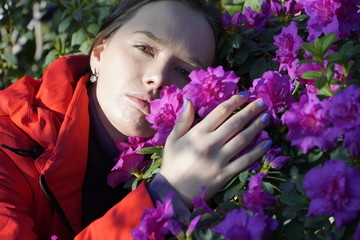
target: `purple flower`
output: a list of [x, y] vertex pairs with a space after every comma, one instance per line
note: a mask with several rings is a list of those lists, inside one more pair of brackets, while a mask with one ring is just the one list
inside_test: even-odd
[[207, 70], [192, 71], [189, 76], [192, 81], [183, 88], [184, 97], [190, 99], [194, 105], [200, 117], [204, 117], [218, 105], [223, 102], [229, 98], [235, 93], [237, 92], [237, 84], [240, 78], [236, 76], [232, 70], [228, 72], [224, 71], [222, 66], [218, 66], [217, 68], [208, 67]]
[[353, 184], [356, 183], [360, 183], [360, 172], [358, 168], [347, 167], [344, 161], [328, 160], [323, 167], [311, 169], [305, 176], [303, 183], [303, 186], [306, 191], [307, 195], [311, 200], [308, 211], [308, 216], [319, 215], [325, 215], [334, 216], [336, 225], [339, 229], [344, 224], [351, 222], [357, 216], [360, 209], [360, 188], [359, 184]]
[[232, 18], [228, 11], [224, 11], [226, 12], [222, 15], [222, 22], [224, 26], [225, 29], [230, 32], [233, 33], [237, 32], [237, 31], [239, 27], [243, 22], [247, 21], [245, 16], [240, 12], [235, 13], [233, 17]]
[[298, 0], [298, 3], [303, 4], [306, 14], [310, 17], [307, 24], [307, 28], [309, 33], [307, 40], [312, 41], [323, 33], [326, 35], [333, 32], [338, 36], [340, 35], [339, 28], [339, 23], [337, 17], [336, 10], [342, 5], [335, 0]]
[[290, 109], [283, 114], [282, 119], [283, 123], [288, 127], [289, 131], [287, 137], [291, 142], [293, 146], [298, 146], [305, 154], [312, 148], [316, 146], [320, 148], [324, 151], [327, 151], [328, 149], [337, 145], [337, 140], [341, 133], [340, 129], [332, 127], [329, 121], [327, 112], [323, 105], [315, 94], [303, 94], [300, 99], [300, 102], [292, 104]]
[[281, 33], [278, 35], [274, 36], [274, 41], [275, 39], [274, 45], [278, 47], [276, 51], [276, 58], [272, 59], [280, 63], [279, 71], [284, 71], [288, 69], [288, 68], [292, 68], [296, 67], [296, 63], [298, 62], [297, 57], [297, 51], [301, 49], [301, 45], [303, 41], [297, 34], [298, 29], [297, 24], [293, 20], [288, 27], [283, 27]]
[[201, 217], [201, 215], [197, 215], [199, 216], [194, 217], [191, 221], [186, 231], [186, 235], [188, 235], [192, 234], [194, 230], [195, 230], [197, 226], [200, 221]]
[[271, 167], [274, 168], [279, 169], [283, 167], [283, 165], [287, 163], [290, 158], [289, 156], [279, 156], [277, 155], [281, 152], [281, 148], [270, 148], [266, 153], [264, 161], [270, 164]]
[[262, 98], [267, 106], [269, 111], [275, 120], [278, 120], [277, 112], [282, 110], [290, 106], [293, 101], [294, 103], [295, 99], [291, 94], [291, 87], [290, 80], [288, 75], [282, 75], [278, 72], [274, 71], [266, 71], [262, 77], [254, 80], [253, 85], [249, 90], [252, 94], [251, 99], [256, 98]]
[[354, 85], [350, 85], [350, 86], [339, 92], [329, 99], [324, 101], [324, 105], [325, 105], [328, 111], [329, 118], [333, 125], [338, 128], [341, 129], [344, 135], [343, 147], [349, 148], [351, 155], [356, 156], [354, 157], [360, 156], [360, 142], [359, 138], [360, 128], [360, 88], [358, 88]]
[[145, 155], [136, 153], [143, 148], [153, 146], [148, 143], [146, 139], [138, 137], [128, 137], [128, 142], [117, 142], [117, 146], [121, 153], [119, 157], [115, 160], [116, 164], [108, 175], [107, 180], [108, 185], [112, 187], [116, 187], [120, 182], [125, 182], [131, 178], [133, 173], [136, 173], [147, 164], [147, 161], [143, 161]]
[[156, 201], [156, 208], [146, 208], [141, 218], [141, 225], [132, 231], [132, 235], [135, 240], [152, 239], [152, 235], [153, 233], [156, 239], [165, 239], [164, 236], [170, 232], [171, 224], [174, 226], [173, 220], [174, 212], [172, 204], [172, 197], [174, 196], [174, 192], [170, 192], [164, 201], [164, 203], [159, 202], [161, 201]]
[[248, 188], [248, 192], [243, 194], [243, 203], [246, 208], [255, 213], [262, 215], [264, 214], [264, 210], [265, 208], [273, 206], [275, 203], [275, 199], [270, 193], [266, 192], [263, 191], [262, 184], [262, 180], [266, 175], [260, 172], [259, 173], [251, 178], [249, 182]]
[[212, 213], [213, 211], [208, 205], [205, 200], [205, 186], [202, 186], [201, 189], [201, 195], [202, 196], [193, 198], [192, 203], [193, 201], [194, 206], [194, 210], [199, 209], [197, 208], [201, 208], [203, 209], [202, 213]]
[[183, 103], [183, 95], [180, 89], [177, 88], [175, 84], [170, 86], [165, 86], [160, 95], [160, 99], [157, 99], [151, 102], [150, 106], [151, 114], [146, 116], [146, 120], [153, 124], [152, 128], [157, 131], [152, 140], [155, 145], [164, 145], [166, 140], [172, 129], [178, 117], [180, 116]]
[[321, 66], [317, 63], [314, 62], [304, 63], [300, 65], [296, 64], [298, 63], [298, 60], [295, 60], [292, 66], [289, 68], [288, 69], [289, 76], [293, 79], [295, 79], [299, 82], [303, 84], [312, 85], [315, 83], [316, 79], [305, 79], [301, 78], [302, 74], [309, 71], [316, 71], [321, 69]]
[[264, 0], [261, 7], [261, 11], [255, 11], [248, 7], [245, 8], [244, 13], [246, 19], [248, 23], [243, 27], [246, 29], [255, 29], [255, 30], [260, 32], [264, 30], [266, 25], [266, 21], [271, 15], [271, 6], [265, 1]]
[[269, 217], [265, 216], [254, 215], [250, 216], [247, 214], [246, 210], [242, 209], [236, 209], [227, 213], [226, 218], [211, 230], [221, 234], [228, 240], [260, 240], [264, 236], [270, 233], [265, 231], [269, 229], [268, 227], [269, 223]]
[[360, 3], [360, 1], [358, 0], [337, 0], [337, 2], [341, 3], [341, 6], [336, 10], [336, 14], [339, 22], [339, 26], [340, 36], [343, 39], [347, 38], [350, 34], [352, 30], [355, 30], [356, 32], [360, 32], [360, 15], [359, 8], [357, 7]]
[[279, 1], [281, 0], [270, 0], [271, 11], [272, 11], [275, 16], [278, 16], [289, 15], [292, 17], [300, 13], [303, 9], [302, 5], [298, 4], [297, 4], [295, 0], [291, 0], [287, 1], [283, 4]]

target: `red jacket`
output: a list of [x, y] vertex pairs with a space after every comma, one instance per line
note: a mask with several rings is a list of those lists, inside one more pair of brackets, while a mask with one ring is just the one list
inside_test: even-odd
[[0, 240], [14, 240], [51, 239], [51, 235], [57, 235], [59, 240], [73, 239], [60, 215], [48, 199], [55, 199], [71, 227], [77, 235], [75, 239], [107, 239], [131, 239], [130, 232], [140, 224], [140, 218], [145, 207], [154, 207], [144, 183], [117, 204], [102, 217], [91, 224], [85, 230], [81, 229], [81, 191], [86, 167], [88, 148], [89, 122], [87, 86], [89, 78], [89, 57], [84, 55], [77, 55], [59, 58], [45, 70], [42, 80], [35, 80], [27, 76], [23, 77], [5, 90], [0, 91], [0, 144], [4, 144], [0, 149]]

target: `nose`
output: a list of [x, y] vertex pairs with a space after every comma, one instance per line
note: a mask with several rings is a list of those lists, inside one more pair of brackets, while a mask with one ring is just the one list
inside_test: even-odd
[[146, 66], [147, 70], [144, 76], [143, 77], [143, 82], [146, 87], [150, 89], [155, 91], [159, 91], [165, 86], [168, 84], [170, 75], [169, 72], [169, 67], [167, 63], [159, 63], [155, 64], [152, 64], [148, 66]]

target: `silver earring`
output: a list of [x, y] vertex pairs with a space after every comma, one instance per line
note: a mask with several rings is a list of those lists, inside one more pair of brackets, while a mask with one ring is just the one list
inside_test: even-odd
[[90, 77], [90, 82], [92, 82], [92, 83], [96, 82], [98, 78], [98, 73], [97, 75], [96, 70], [94, 71], [95, 73], [92, 73]]

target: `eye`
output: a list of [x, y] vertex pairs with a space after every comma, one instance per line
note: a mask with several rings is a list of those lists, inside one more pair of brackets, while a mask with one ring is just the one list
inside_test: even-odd
[[144, 53], [150, 55], [150, 56], [154, 56], [154, 52], [152, 48], [150, 46], [144, 45], [140, 44], [142, 45], [135, 45], [135, 47]]
[[184, 78], [188, 81], [190, 81], [189, 75], [190, 73], [191, 72], [183, 68], [177, 68], [175, 69], [181, 76], [182, 77]]

